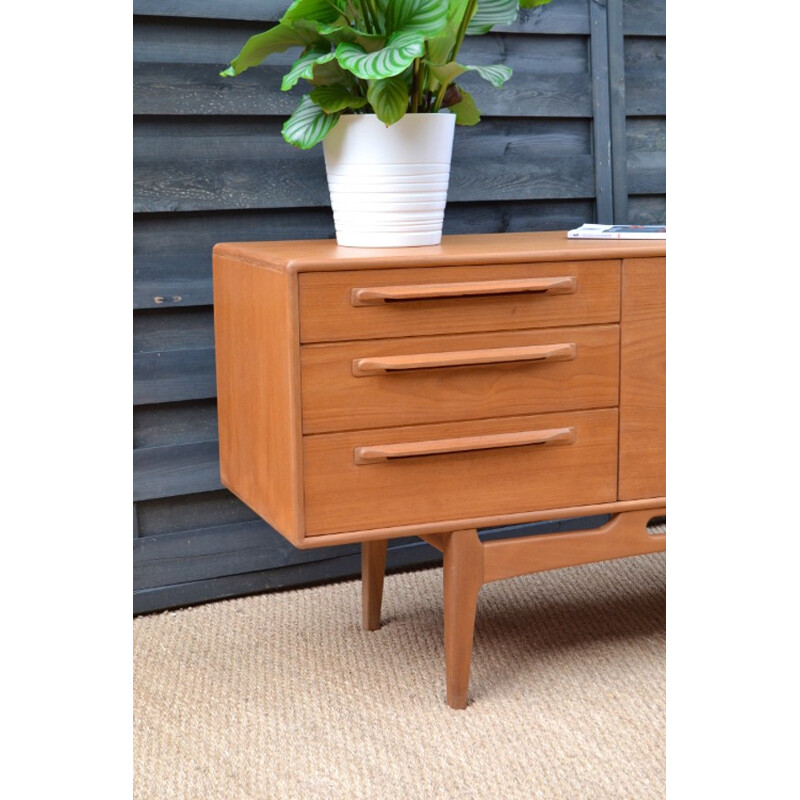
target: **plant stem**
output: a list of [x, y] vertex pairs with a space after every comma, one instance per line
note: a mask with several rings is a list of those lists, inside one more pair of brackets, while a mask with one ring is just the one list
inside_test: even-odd
[[433, 113], [438, 113], [441, 107], [441, 104], [443, 101], [446, 90], [449, 85], [450, 84], [442, 84], [439, 89], [436, 96], [435, 100], [433, 104]]
[[348, 17], [349, 26], [362, 30], [366, 30], [366, 32], [370, 32], [364, 16], [363, 11], [358, 3], [347, 0], [346, 8], [352, 16], [352, 20]]
[[[464, 15], [461, 20], [454, 45], [450, 53], [449, 62], [455, 61], [466, 34], [469, 22], [474, 14], [477, 4], [477, 0], [470, 0], [465, 10]], [[440, 110], [449, 83], [440, 86], [433, 104], [433, 112], [436, 113]]]
[[370, 30], [367, 31], [370, 33], [375, 33], [379, 32], [378, 17], [376, 9], [372, 0], [363, 0], [363, 5], [366, 12], [365, 15], [365, 19], [368, 19], [368, 23]]
[[420, 80], [420, 58], [415, 58], [413, 62], [412, 73], [411, 102], [411, 113], [417, 113], [418, 111], [421, 91]]
[[460, 24], [455, 43], [450, 55], [449, 61], [455, 61], [466, 33], [469, 22], [474, 14], [477, 6], [477, 0], [470, 0]]
[[432, 110], [429, 97], [426, 96], [431, 93], [427, 91], [430, 84], [429, 55], [427, 43], [426, 44], [426, 59], [422, 62], [421, 69], [421, 83], [420, 81], [422, 99], [424, 103], [426, 112], [430, 113]]
[[[345, 13], [339, 8], [339, 6], [334, 3], [333, 0], [326, 0], [327, 4], [333, 8], [336, 11], [341, 14]], [[345, 16], [346, 18], [346, 13]]]
[[[367, 98], [368, 94], [368, 85], [366, 81], [360, 78], [356, 78], [356, 84], [358, 91], [357, 93], [361, 95], [362, 97]], [[364, 113], [371, 113], [366, 111], [361, 112]], [[364, 107], [369, 109], [369, 106]]]

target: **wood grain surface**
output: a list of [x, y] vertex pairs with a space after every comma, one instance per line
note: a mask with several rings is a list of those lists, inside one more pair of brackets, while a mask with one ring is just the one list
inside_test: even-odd
[[[605, 325], [445, 336], [399, 338], [304, 346], [301, 351], [304, 432], [314, 433], [526, 414], [559, 410], [612, 407], [618, 404], [619, 332], [617, 325]], [[419, 359], [419, 354], [435, 355], [444, 362], [453, 351], [467, 362], [473, 353], [474, 365], [409, 369], [356, 376], [354, 365], [362, 362], [392, 365], [387, 359]], [[501, 361], [508, 353], [531, 348], [568, 350], [572, 356], [540, 361]], [[499, 363], [490, 363], [494, 353]]]
[[623, 262], [623, 282], [621, 336], [620, 443], [619, 497], [621, 500], [666, 495], [666, 259], [630, 259]]
[[[445, 520], [468, 520], [474, 517], [582, 503], [611, 502], [616, 497], [617, 409], [607, 409], [373, 430], [304, 436], [306, 535]], [[575, 442], [553, 446], [534, 445], [432, 455], [358, 466], [353, 460], [356, 448], [546, 430], [559, 428], [575, 428]]]

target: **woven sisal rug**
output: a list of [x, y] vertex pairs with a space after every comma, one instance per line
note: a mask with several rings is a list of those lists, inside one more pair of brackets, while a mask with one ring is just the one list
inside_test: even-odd
[[134, 800], [257, 800], [459, 800], [663, 798], [665, 794], [665, 555], [656, 554], [516, 578], [484, 586], [479, 597], [469, 708], [456, 712], [445, 705], [441, 569], [387, 576], [382, 630], [368, 634], [360, 629], [360, 584], [354, 581], [306, 589], [252, 596], [134, 619]]

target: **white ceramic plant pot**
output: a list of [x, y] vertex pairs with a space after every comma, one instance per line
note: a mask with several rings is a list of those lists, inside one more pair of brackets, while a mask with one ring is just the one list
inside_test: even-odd
[[374, 115], [343, 115], [323, 141], [325, 163], [338, 245], [353, 247], [383, 247], [435, 245], [440, 243], [448, 188], [456, 115], [446, 112], [438, 114], [407, 114], [396, 123], [388, 127]]

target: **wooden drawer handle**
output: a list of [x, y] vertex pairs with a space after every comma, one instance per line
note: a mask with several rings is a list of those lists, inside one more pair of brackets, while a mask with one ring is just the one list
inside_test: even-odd
[[452, 283], [376, 287], [372, 288], [355, 288], [351, 290], [351, 302], [353, 306], [369, 306], [401, 301], [430, 300], [464, 297], [528, 293], [547, 294], [562, 294], [575, 293], [577, 289], [577, 278], [573, 276], [547, 277], [527, 279], [517, 279]]
[[376, 464], [396, 459], [471, 451], [532, 445], [572, 444], [575, 439], [575, 429], [571, 427], [488, 435], [396, 444], [358, 447], [354, 449], [354, 462], [358, 465]]
[[354, 359], [352, 363], [352, 373], [357, 377], [377, 375], [402, 371], [422, 370], [436, 368], [495, 364], [513, 362], [544, 362], [573, 360], [576, 356], [577, 348], [575, 343], [559, 343], [556, 344], [430, 353], [380, 357], [369, 357]]

